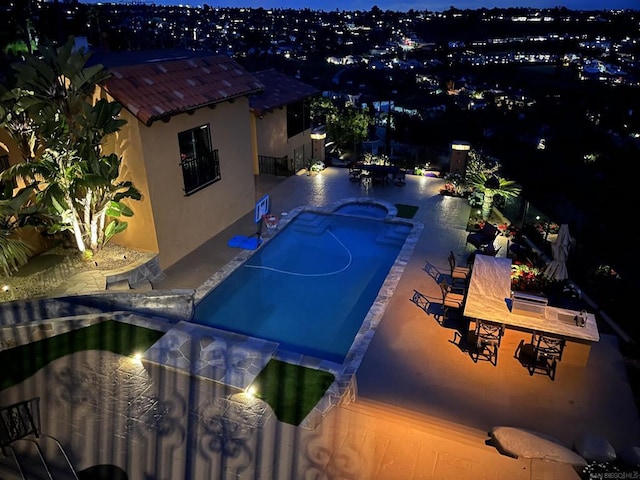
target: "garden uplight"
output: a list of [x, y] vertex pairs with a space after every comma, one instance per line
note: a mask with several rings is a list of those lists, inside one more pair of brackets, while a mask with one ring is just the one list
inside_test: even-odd
[[135, 364], [142, 364], [142, 353], [140, 352], [135, 352], [129, 357], [130, 361], [134, 363]]

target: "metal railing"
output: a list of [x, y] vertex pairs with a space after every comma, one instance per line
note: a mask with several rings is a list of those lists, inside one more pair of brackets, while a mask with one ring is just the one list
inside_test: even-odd
[[219, 161], [218, 150], [213, 151], [202, 155], [187, 157], [181, 160], [181, 166], [183, 174], [184, 187], [185, 195], [189, 195], [220, 179], [221, 178]]
[[[77, 474], [68, 456], [60, 442], [54, 437], [40, 432], [39, 396], [31, 399], [0, 408], [0, 446], [4, 455], [13, 459], [20, 477], [24, 480], [31, 478], [47, 478], [51, 480], [57, 478], [70, 478], [78, 480]], [[43, 440], [52, 440], [58, 453], [52, 458], [46, 455], [47, 450], [43, 444]], [[27, 448], [17, 448], [25, 443]], [[35, 449], [36, 456], [32, 453]], [[64, 462], [60, 462], [62, 458]]]
[[259, 168], [259, 174], [270, 174], [278, 176], [292, 176], [295, 172], [290, 168], [288, 158], [287, 156], [281, 157], [277, 157], [260, 155], [258, 156]]

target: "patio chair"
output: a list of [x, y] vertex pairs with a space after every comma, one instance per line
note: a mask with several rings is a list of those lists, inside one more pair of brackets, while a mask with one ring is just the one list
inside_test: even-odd
[[475, 337], [475, 350], [472, 351], [471, 356], [476, 364], [480, 358], [486, 359], [495, 366], [497, 366], [498, 352], [504, 332], [504, 325], [484, 321], [477, 319], [474, 333]]
[[443, 296], [450, 295], [455, 299], [457, 295], [463, 298], [466, 294], [466, 285], [458, 283], [449, 283], [445, 277], [439, 283]]
[[532, 335], [531, 343], [533, 347], [533, 358], [528, 368], [531, 376], [535, 373], [542, 373], [548, 375], [552, 381], [555, 378], [557, 363], [561, 360], [565, 344], [565, 340], [561, 338], [535, 332]]
[[495, 257], [500, 251], [502, 247], [501, 246], [496, 249], [494, 245], [492, 244], [485, 247], [475, 250], [468, 255], [467, 261], [467, 265], [470, 270], [475, 262], [475, 259], [478, 254]]
[[401, 169], [400, 169], [394, 173], [394, 184], [397, 186], [402, 186], [406, 185], [406, 180], [405, 178], [406, 174], [405, 170]]
[[349, 179], [350, 181], [359, 182], [361, 181], [362, 171], [362, 169], [353, 166], [349, 166]]
[[500, 246], [496, 249], [494, 244], [492, 243], [491, 243], [480, 249], [480, 253], [481, 253], [488, 256], [493, 256], [494, 258], [498, 254], [502, 247]]
[[388, 174], [386, 171], [382, 170], [375, 169], [371, 172], [372, 178], [374, 183], [378, 183], [384, 185], [388, 184], [389, 180]]
[[466, 290], [458, 286], [450, 285], [444, 278], [439, 284], [441, 289], [443, 310], [443, 321], [446, 320], [448, 314], [451, 309], [458, 311], [461, 311], [465, 300]]
[[462, 280], [465, 282], [467, 282], [471, 271], [469, 267], [461, 267], [456, 265], [456, 260], [453, 251], [450, 252], [448, 259], [451, 273], [451, 277], [453, 281], [458, 280]]

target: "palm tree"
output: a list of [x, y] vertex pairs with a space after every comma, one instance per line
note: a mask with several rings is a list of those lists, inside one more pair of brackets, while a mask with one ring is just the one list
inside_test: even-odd
[[482, 210], [482, 220], [488, 220], [492, 209], [495, 197], [499, 196], [506, 199], [517, 197], [522, 191], [521, 187], [513, 181], [505, 179], [492, 170], [478, 170], [467, 176], [467, 183], [475, 190], [483, 194]]

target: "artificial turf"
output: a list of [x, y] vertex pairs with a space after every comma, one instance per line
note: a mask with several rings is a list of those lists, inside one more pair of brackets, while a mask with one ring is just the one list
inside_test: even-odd
[[253, 384], [256, 388], [256, 396], [268, 403], [280, 421], [294, 425], [299, 425], [324, 395], [327, 389], [335, 379], [331, 373], [290, 364], [272, 359], [265, 367], [256, 378]]
[[0, 377], [0, 390], [16, 385], [32, 375], [51, 362], [66, 355], [85, 350], [103, 350], [127, 356], [139, 351], [145, 351], [162, 336], [163, 332], [113, 320], [107, 320], [100, 323], [74, 330], [58, 335], [6, 350], [0, 351], [0, 365], [2, 365], [2, 373]]
[[[147, 351], [165, 332], [158, 331], [112, 320], [102, 322], [24, 345], [0, 351], [0, 363], [3, 367], [0, 379], [0, 391], [22, 382], [53, 361], [66, 355], [85, 350], [103, 350], [126, 356], [131, 355], [138, 351]], [[290, 364], [272, 359], [260, 373], [253, 384], [257, 390], [257, 396], [269, 404], [278, 420], [298, 426], [324, 395], [327, 389], [334, 380], [334, 376], [330, 373]]]
[[397, 211], [397, 217], [404, 218], [409, 218], [407, 219], [413, 218], [417, 211], [419, 207], [417, 206], [402, 204], [395, 204]]

